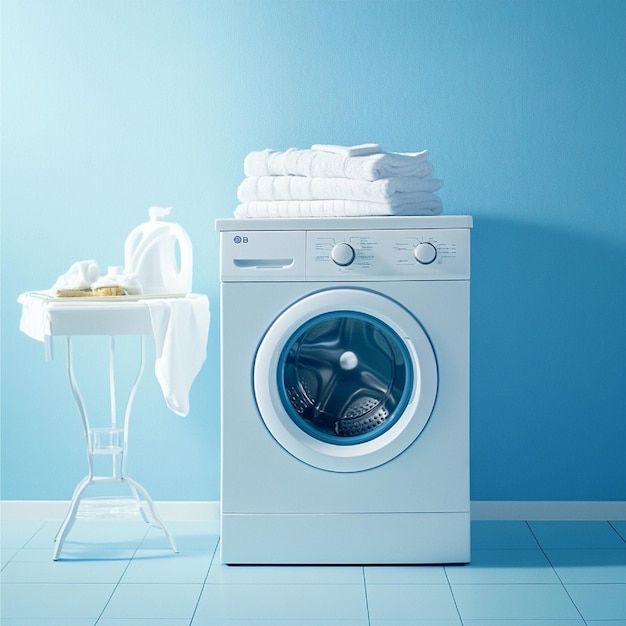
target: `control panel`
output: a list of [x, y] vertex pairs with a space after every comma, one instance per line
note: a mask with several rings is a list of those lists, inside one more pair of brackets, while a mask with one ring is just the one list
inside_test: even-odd
[[412, 230], [407, 229], [371, 230], [265, 230], [227, 231], [221, 232], [221, 275], [223, 281], [322, 281], [341, 282], [403, 280], [465, 280], [469, 278], [470, 229], [464, 228], [434, 229]]
[[418, 230], [336, 231], [307, 231], [306, 236], [306, 280], [362, 281], [367, 280], [408, 280], [469, 279], [469, 229], [425, 229]]

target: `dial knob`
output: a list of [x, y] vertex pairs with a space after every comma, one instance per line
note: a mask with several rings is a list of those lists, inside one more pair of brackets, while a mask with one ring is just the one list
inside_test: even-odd
[[337, 243], [332, 249], [331, 254], [331, 258], [334, 263], [341, 266], [347, 266], [351, 264], [354, 260], [355, 256], [355, 252], [353, 248], [349, 244], [345, 243]]
[[436, 258], [437, 254], [437, 250], [435, 246], [430, 243], [422, 242], [417, 245], [414, 250], [414, 254], [415, 258], [419, 263], [424, 265], [432, 263]]

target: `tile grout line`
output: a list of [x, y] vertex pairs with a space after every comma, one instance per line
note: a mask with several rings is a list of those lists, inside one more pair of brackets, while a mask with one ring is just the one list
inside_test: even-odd
[[205, 590], [206, 582], [211, 569], [221, 541], [221, 537], [219, 537], [213, 552], [211, 560], [202, 584], [201, 588], [200, 593], [197, 600], [191, 617], [189, 622], [189, 626], [191, 626], [195, 617], [201, 598]]
[[365, 573], [365, 566], [361, 566], [365, 597], [366, 605], [367, 618], [368, 622], [368, 626], [371, 626], [371, 621], [369, 609], [369, 604], [367, 586], [366, 578]]
[[13, 559], [19, 551], [23, 550], [28, 543], [33, 539], [46, 524], [46, 520], [42, 520], [37, 528], [19, 548], [15, 548], [15, 552], [0, 569], [2, 572], [6, 567]]
[[120, 584], [133, 559], [143, 544], [144, 541], [150, 530], [151, 526], [152, 525], [148, 525], [143, 537], [133, 552], [126, 566], [120, 576], [111, 593], [94, 624], [94, 626], [97, 626], [101, 619], [112, 598]]
[[463, 619], [460, 613], [460, 612], [453, 589], [448, 576], [447, 570], [445, 564], [443, 567], [444, 572], [453, 600], [461, 625], [462, 626], [464, 625]]
[[610, 526], [616, 533], [625, 544], [626, 542], [626, 538], [622, 536], [618, 529], [616, 528], [610, 520], [607, 521], [607, 522]]
[[7, 560], [2, 566], [0, 569], [1, 573], [9, 564], [16, 555], [22, 548], [2, 548], [2, 550], [13, 550], [15, 551]]
[[525, 523], [531, 533], [535, 539], [542, 553], [552, 568], [562, 587], [575, 608], [584, 624], [587, 625], [587, 622], [569, 592], [551, 560], [539, 541], [528, 520], [525, 520]]

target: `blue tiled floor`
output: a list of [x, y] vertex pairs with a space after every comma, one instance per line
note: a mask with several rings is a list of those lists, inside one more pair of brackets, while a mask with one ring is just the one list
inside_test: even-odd
[[138, 522], [78, 522], [71, 533], [61, 562], [51, 562], [52, 541], [57, 522], [3, 522], [1, 537], [2, 594], [0, 626], [260, 626], [582, 626], [626, 626], [626, 522], [474, 522], [472, 564], [464, 566], [230, 567], [219, 564], [218, 525], [193, 522], [171, 524], [181, 551], [177, 556], [170, 552], [161, 533]]

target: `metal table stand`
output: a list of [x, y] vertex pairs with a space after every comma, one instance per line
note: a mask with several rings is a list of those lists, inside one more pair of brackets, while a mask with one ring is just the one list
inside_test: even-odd
[[[135, 397], [145, 367], [145, 335], [151, 334], [149, 314], [146, 307], [137, 303], [129, 303], [125, 306], [111, 307], [75, 304], [61, 305], [51, 303], [48, 308], [51, 321], [52, 335], [65, 335], [67, 346], [67, 373], [72, 393], [82, 420], [87, 451], [88, 473], [76, 486], [69, 509], [55, 537], [53, 560], [59, 559], [67, 536], [76, 519], [83, 496], [89, 487], [96, 484], [119, 483], [126, 485], [144, 522], [162, 530], [174, 552], [178, 552], [174, 538], [163, 521], [156, 512], [153, 501], [146, 489], [127, 474], [128, 439], [129, 423]], [[109, 334], [109, 360], [108, 375], [110, 403], [110, 426], [94, 428], [90, 424], [88, 412], [75, 376], [72, 340], [73, 335], [108, 335], [111, 330], [120, 332]], [[122, 420], [118, 420], [115, 373], [115, 334], [126, 335], [139, 335], [140, 360], [138, 369], [126, 403]], [[95, 475], [94, 470], [94, 459], [98, 454], [111, 456], [111, 475]], [[52, 358], [51, 337], [46, 337], [46, 358]]]

